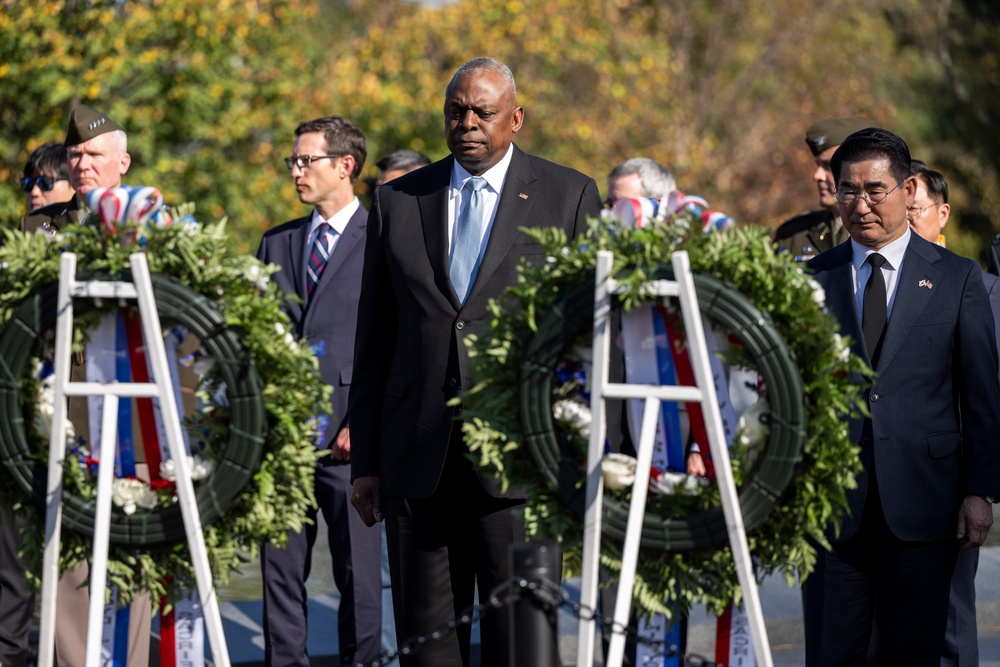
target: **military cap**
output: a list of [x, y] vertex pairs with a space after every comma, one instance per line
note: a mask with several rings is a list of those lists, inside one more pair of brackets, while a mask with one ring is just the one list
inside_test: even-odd
[[872, 128], [882, 128], [877, 121], [863, 118], [849, 117], [847, 118], [829, 118], [816, 122], [807, 129], [806, 136], [806, 142], [814, 156], [832, 147], [838, 146], [850, 135], [863, 129]]
[[102, 134], [122, 129], [118, 124], [105, 114], [86, 105], [80, 104], [71, 112], [67, 134], [65, 141], [65, 146], [72, 146], [80, 144]]

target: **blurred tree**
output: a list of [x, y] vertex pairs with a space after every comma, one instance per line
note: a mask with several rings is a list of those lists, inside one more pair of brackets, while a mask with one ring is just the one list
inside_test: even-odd
[[899, 62], [905, 77], [897, 91], [902, 119], [912, 138], [912, 152], [945, 175], [949, 184], [954, 222], [948, 224], [949, 247], [962, 254], [983, 259], [982, 248], [1000, 229], [1000, 134], [996, 130], [1000, 120], [1000, 4], [986, 0], [885, 0], [884, 5], [900, 44]]
[[591, 174], [601, 183], [612, 166], [631, 156], [646, 155], [676, 170], [682, 189], [701, 195], [742, 221], [771, 225], [816, 202], [809, 178], [811, 159], [803, 140], [805, 128], [818, 117], [864, 113], [888, 122], [894, 111], [885, 86], [895, 42], [884, 15], [873, 3], [836, 0], [818, 4], [801, 0], [513, 0], [492, 4], [463, 1], [437, 8], [387, 0], [367, 15], [367, 29], [335, 47], [336, 94], [348, 116], [360, 123], [379, 153], [405, 146], [440, 156], [446, 154], [441, 113], [443, 90], [455, 68], [470, 57], [486, 54], [508, 63], [516, 76], [527, 119], [516, 141], [524, 149]]
[[168, 202], [196, 201], [200, 220], [212, 221], [228, 213], [242, 250], [253, 251], [263, 229], [292, 217], [288, 209], [297, 203], [281, 159], [290, 149], [295, 125], [302, 119], [326, 113], [331, 101], [324, 82], [327, 63], [318, 39], [306, 28], [319, 9], [311, 0], [147, 0], [132, 2], [35, 0], [31, 2], [4, 1], [0, 13], [0, 206], [4, 224], [15, 225], [23, 211], [23, 198], [15, 186], [29, 151], [46, 140], [63, 140], [70, 109], [81, 101], [105, 111], [127, 130], [133, 162], [125, 182], [159, 186]]

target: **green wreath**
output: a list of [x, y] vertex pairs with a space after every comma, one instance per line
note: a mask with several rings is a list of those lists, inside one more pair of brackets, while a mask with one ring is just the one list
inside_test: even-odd
[[[773, 326], [741, 293], [708, 275], [697, 274], [693, 277], [701, 311], [710, 321], [736, 336], [758, 369], [768, 390], [770, 435], [760, 462], [748, 472], [739, 496], [746, 531], [764, 522], [791, 480], [795, 465], [801, 462], [801, 451], [805, 438], [805, 418], [804, 393], [798, 369], [785, 342]], [[522, 356], [520, 380], [520, 414], [525, 443], [559, 497], [582, 517], [584, 509], [579, 467], [572, 447], [560, 436], [552, 415], [552, 386], [557, 379], [554, 369], [581, 333], [591, 335], [593, 318], [593, 274], [588, 274], [588, 281], [559, 298], [531, 338]], [[722, 506], [680, 517], [646, 512], [640, 544], [649, 549], [679, 551], [712, 548], [728, 545], [729, 537]], [[625, 537], [630, 506], [614, 496], [604, 499], [603, 534], [621, 542]], [[653, 279], [673, 279], [672, 266], [656, 274]]]
[[[809, 538], [823, 545], [825, 528], [839, 521], [846, 510], [845, 490], [853, 488], [860, 463], [842, 417], [857, 409], [854, 400], [867, 364], [851, 355], [834, 319], [825, 312], [822, 291], [787, 254], [776, 254], [765, 229], [741, 228], [725, 233], [689, 233], [703, 226], [694, 214], [683, 211], [664, 225], [623, 229], [613, 220], [592, 221], [588, 234], [569, 243], [559, 229], [527, 230], [545, 249], [548, 261], [538, 266], [522, 262], [518, 283], [492, 304], [491, 333], [469, 341], [474, 377], [485, 379], [461, 396], [465, 434], [480, 472], [500, 477], [503, 485], [521, 487], [526, 495], [525, 518], [529, 536], [560, 541], [568, 575], [580, 572], [582, 520], [566, 500], [582, 487], [587, 442], [570, 421], [555, 419], [549, 461], [561, 471], [554, 484], [551, 466], [540, 466], [528, 451], [521, 406], [526, 400], [522, 372], [528, 348], [543, 327], [550, 327], [557, 307], [567, 314], [560, 337], [562, 350], [572, 347], [572, 335], [583, 334], [575, 343], [589, 348], [590, 328], [572, 323], [592, 317], [584, 293], [591, 291], [597, 251], [614, 252], [614, 275], [630, 289], [619, 300], [626, 310], [650, 299], [640, 285], [668, 270], [674, 250], [687, 250], [701, 296], [708, 275], [743, 294], [760, 311], [762, 320], [785, 340], [801, 376], [807, 428], [800, 461], [786, 460], [792, 471], [790, 484], [777, 484], [772, 508], [763, 507], [758, 525], [747, 532], [759, 575], [782, 570], [790, 584], [813, 569], [816, 555]], [[741, 598], [730, 547], [710, 539], [641, 548], [635, 585], [635, 602], [642, 612], [672, 613], [669, 605], [685, 608], [701, 602], [720, 614], [729, 600]], [[648, 500], [647, 519], [684, 527], [686, 517], [711, 516], [719, 510], [719, 492], [712, 486], [701, 493], [668, 495]], [[764, 453], [753, 460], [739, 447], [731, 459], [741, 497], [748, 491], [747, 485], [770, 475], [763, 467], [794, 452], [778, 452], [773, 430]], [[735, 347], [725, 353], [728, 364], [771, 372], [745, 348]], [[603, 538], [601, 562], [614, 571], [620, 570], [621, 541]], [[550, 405], [580, 391], [578, 380], [548, 383]], [[605, 491], [608, 507], [622, 507], [628, 499], [627, 491]]]
[[[0, 408], [9, 414], [2, 431], [5, 465], [0, 465], [0, 502], [29, 516], [20, 546], [29, 574], [37, 585], [44, 544], [44, 515], [41, 509], [49, 442], [34, 429], [40, 383], [29, 360], [49, 355], [55, 319], [51, 290], [58, 279], [61, 252], [77, 253], [78, 271], [125, 281], [130, 274], [129, 256], [141, 248], [146, 253], [164, 327], [186, 326], [199, 337], [206, 369], [198, 388], [207, 408], [184, 420], [189, 433], [206, 444], [203, 455], [215, 463], [212, 474], [196, 484], [208, 553], [217, 585], [225, 585], [231, 572], [257, 555], [264, 540], [283, 545], [289, 531], [301, 530], [315, 501], [312, 481], [318, 451], [313, 444], [320, 428], [315, 415], [324, 413], [330, 390], [321, 380], [314, 351], [290, 337], [291, 326], [283, 308], [284, 294], [268, 277], [278, 268], [265, 266], [253, 257], [232, 253], [223, 222], [205, 226], [194, 223], [187, 208], [173, 213], [178, 222], [166, 227], [124, 225], [112, 234], [91, 220], [72, 226], [51, 240], [43, 234], [26, 235], [6, 230], [0, 250], [0, 311], [2, 362]], [[119, 601], [126, 605], [140, 589], [171, 599], [178, 584], [192, 591], [196, 583], [172, 490], [163, 489], [154, 508], [139, 508], [130, 516], [113, 507], [114, 538], [109, 553], [109, 581], [119, 586]], [[77, 457], [66, 456], [63, 499], [67, 510], [60, 555], [60, 570], [75, 568], [91, 555], [90, 536], [96, 481]], [[113, 306], [81, 304], [76, 313], [74, 352], [82, 352], [87, 333]], [[209, 399], [224, 387], [227, 400], [221, 405]]]

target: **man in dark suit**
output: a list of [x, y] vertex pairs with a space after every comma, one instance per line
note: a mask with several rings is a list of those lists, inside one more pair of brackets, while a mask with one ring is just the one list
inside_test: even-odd
[[808, 666], [863, 665], [874, 620], [879, 636], [881, 665], [939, 665], [945, 629], [950, 582], [959, 550], [981, 546], [993, 521], [990, 504], [1000, 492], [1000, 390], [994, 322], [979, 266], [911, 233], [906, 218], [917, 188], [905, 142], [883, 129], [865, 129], [849, 136], [831, 159], [840, 211], [851, 239], [808, 263], [826, 292], [826, 303], [854, 344], [853, 351], [868, 360], [878, 375], [861, 395], [872, 416], [852, 418], [848, 425], [851, 439], [859, 444], [863, 468], [856, 488], [847, 493], [850, 513], [837, 534], [831, 533], [832, 551], [820, 553], [816, 570], [804, 583], [806, 658]]
[[[540, 247], [521, 231], [521, 227], [558, 227], [571, 237], [586, 230], [588, 216], [597, 216], [601, 206], [595, 182], [582, 174], [521, 152], [511, 141], [524, 120], [512, 74], [504, 64], [480, 57], [459, 67], [447, 88], [443, 114], [450, 157], [386, 183], [375, 191], [370, 219], [350, 404], [354, 442], [354, 503], [367, 525], [386, 519], [397, 635], [401, 641], [439, 628], [472, 603], [475, 584], [482, 598], [509, 578], [508, 551], [511, 544], [524, 539], [523, 521], [511, 511], [523, 503], [515, 494], [501, 494], [495, 481], [477, 476], [461, 433], [460, 409], [447, 402], [473, 383], [464, 337], [486, 332], [491, 317], [486, 304], [515, 282], [520, 258], [543, 261]], [[469, 627], [465, 627], [402, 658], [403, 665], [446, 667], [469, 664]], [[483, 665], [508, 666], [506, 610], [486, 614], [481, 621]]]
[[[315, 497], [328, 527], [334, 580], [342, 597], [338, 611], [340, 660], [343, 665], [374, 661], [379, 656], [381, 627], [380, 532], [368, 530], [350, 506], [351, 442], [348, 401], [368, 214], [353, 192], [367, 155], [365, 137], [350, 121], [339, 117], [327, 117], [299, 124], [292, 156], [285, 159], [301, 202], [315, 206], [312, 214], [280, 225], [264, 234], [256, 256], [263, 261], [282, 266], [273, 278], [290, 297], [286, 307], [297, 338], [312, 346], [317, 355], [322, 379], [334, 388], [329, 414], [316, 416], [325, 427], [316, 445], [326, 451], [316, 462]], [[264, 597], [265, 663], [274, 667], [308, 667], [305, 581], [310, 573], [312, 549], [318, 533], [315, 522], [290, 535], [285, 549], [266, 543], [261, 556]]]

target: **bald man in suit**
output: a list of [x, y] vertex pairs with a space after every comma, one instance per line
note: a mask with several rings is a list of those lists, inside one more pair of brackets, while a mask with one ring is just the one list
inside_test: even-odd
[[[451, 156], [389, 182], [375, 190], [370, 218], [350, 403], [354, 465], [354, 504], [367, 524], [386, 519], [397, 635], [401, 641], [441, 626], [473, 602], [474, 586], [478, 584], [481, 599], [509, 577], [508, 548], [524, 538], [523, 521], [512, 513], [524, 502], [514, 493], [501, 494], [495, 480], [481, 478], [474, 470], [461, 432], [460, 409], [447, 402], [474, 383], [464, 339], [471, 333], [485, 334], [491, 319], [486, 304], [515, 282], [520, 258], [543, 262], [541, 248], [519, 228], [560, 227], [570, 238], [586, 230], [588, 216], [598, 215], [601, 205], [595, 181], [579, 173], [522, 152], [511, 141], [521, 127], [524, 113], [517, 100], [514, 77], [503, 63], [487, 59], [474, 59], [458, 69], [447, 87], [444, 108], [446, 136]], [[458, 667], [470, 664], [469, 627], [465, 627], [402, 658], [402, 666]], [[483, 666], [508, 666], [506, 612], [481, 619]]]

